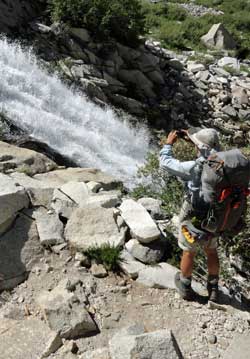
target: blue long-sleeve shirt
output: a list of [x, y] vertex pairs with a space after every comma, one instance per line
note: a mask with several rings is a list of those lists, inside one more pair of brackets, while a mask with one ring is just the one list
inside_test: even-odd
[[201, 156], [195, 160], [189, 161], [182, 161], [184, 162], [178, 160], [173, 157], [172, 145], [165, 145], [160, 152], [160, 167], [165, 170], [171, 175], [176, 176], [185, 181], [190, 195], [192, 199], [192, 203], [196, 199], [200, 198], [200, 187], [201, 175], [203, 164], [205, 157]]

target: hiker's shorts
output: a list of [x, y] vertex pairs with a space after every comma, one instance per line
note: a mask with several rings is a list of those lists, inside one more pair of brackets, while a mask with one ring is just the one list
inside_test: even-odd
[[182, 206], [179, 216], [179, 228], [178, 241], [178, 245], [182, 250], [187, 251], [196, 252], [199, 247], [205, 249], [216, 249], [218, 245], [218, 242], [217, 237], [212, 237], [211, 239], [203, 240], [197, 240], [196, 242], [192, 243], [188, 242], [183, 234], [181, 230], [182, 226], [182, 222], [191, 219], [193, 216], [193, 212], [191, 204], [186, 200], [185, 200]]

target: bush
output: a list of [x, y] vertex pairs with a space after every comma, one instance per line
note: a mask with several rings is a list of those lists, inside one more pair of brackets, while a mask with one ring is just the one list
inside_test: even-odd
[[118, 41], [129, 44], [137, 42], [139, 35], [143, 35], [145, 31], [145, 20], [139, 0], [50, 0], [50, 10], [53, 21], [62, 21], [74, 27], [86, 27], [94, 34], [101, 38], [115, 37]]
[[116, 271], [119, 269], [119, 261], [121, 260], [120, 256], [121, 252], [121, 248], [120, 247], [112, 246], [111, 245], [107, 243], [99, 247], [95, 246], [90, 248], [86, 251], [84, 253], [90, 260], [94, 260], [99, 264], [103, 264], [107, 270]]

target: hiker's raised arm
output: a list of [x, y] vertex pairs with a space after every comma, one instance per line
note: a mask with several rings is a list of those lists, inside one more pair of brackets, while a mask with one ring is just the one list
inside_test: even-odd
[[182, 162], [174, 158], [173, 155], [172, 144], [166, 144], [160, 152], [160, 167], [167, 171], [170, 175], [174, 175], [177, 176], [185, 181], [189, 181], [191, 178], [191, 171], [192, 169], [195, 165], [195, 161], [186, 161]]

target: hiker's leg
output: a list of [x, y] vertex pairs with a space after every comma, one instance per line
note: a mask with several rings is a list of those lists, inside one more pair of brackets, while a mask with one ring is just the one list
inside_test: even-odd
[[219, 260], [217, 250], [216, 248], [207, 248], [205, 249], [204, 249], [207, 256], [208, 275], [207, 284], [208, 296], [209, 300], [215, 302], [219, 302], [219, 292], [218, 288], [219, 274]]
[[208, 274], [214, 276], [219, 276], [219, 271], [220, 267], [219, 264], [219, 260], [217, 250], [216, 248], [204, 248], [205, 254], [206, 252], [207, 260]]
[[184, 250], [182, 255], [181, 262], [180, 266], [182, 275], [183, 277], [187, 277], [188, 278], [192, 276], [193, 267], [195, 254], [197, 254], [193, 251], [186, 251]]

